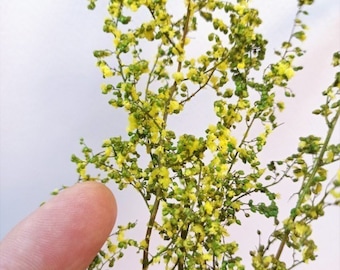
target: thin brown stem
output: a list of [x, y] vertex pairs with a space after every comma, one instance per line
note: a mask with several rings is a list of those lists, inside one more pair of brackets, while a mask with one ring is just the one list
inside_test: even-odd
[[152, 209], [149, 221], [148, 220], [148, 225], [145, 238], [146, 243], [146, 247], [143, 252], [143, 262], [142, 260], [143, 266], [143, 270], [147, 270], [149, 266], [149, 261], [148, 257], [149, 253], [149, 247], [151, 236], [157, 213], [159, 208], [160, 202], [160, 196], [161, 195], [157, 194], [155, 200], [155, 202]]

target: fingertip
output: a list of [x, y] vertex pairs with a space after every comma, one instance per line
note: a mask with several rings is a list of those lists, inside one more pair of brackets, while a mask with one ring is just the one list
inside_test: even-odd
[[[69, 192], [71, 194], [67, 194], [67, 197], [72, 201], [74, 197], [78, 197], [77, 200], [82, 203], [84, 203], [84, 208], [89, 207], [97, 207], [98, 211], [102, 211], [104, 215], [102, 216], [108, 218], [108, 222], [112, 224], [112, 228], [117, 218], [117, 203], [113, 193], [107, 186], [101, 183], [92, 181], [88, 181], [79, 183], [78, 183], [69, 188], [64, 190]], [[107, 216], [105, 212], [109, 214]]]
[[117, 206], [115, 198], [110, 189], [101, 183], [93, 182], [83, 182], [66, 189], [45, 204], [16, 226], [7, 236], [1, 244], [1, 269], [85, 269], [91, 262], [111, 232], [116, 220], [117, 212]]

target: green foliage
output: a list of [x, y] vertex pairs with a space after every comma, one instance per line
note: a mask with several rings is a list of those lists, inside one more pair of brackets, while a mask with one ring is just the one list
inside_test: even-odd
[[[340, 174], [333, 184], [325, 187], [324, 182], [328, 178], [326, 166], [340, 160], [340, 145], [330, 145], [330, 139], [340, 114], [339, 89], [339, 73], [331, 86], [323, 92], [326, 102], [313, 112], [324, 118], [328, 131], [324, 139], [313, 135], [302, 137], [296, 153], [283, 160], [262, 164], [259, 155], [266, 145], [267, 138], [277, 127], [277, 113], [284, 109], [284, 103], [275, 97], [280, 90], [287, 96], [294, 96], [288, 87], [288, 82], [301, 67], [295, 65], [294, 60], [304, 54], [303, 50], [295, 45], [307, 38], [301, 16], [306, 16], [305, 5], [311, 5], [314, 1], [298, 1], [298, 10], [292, 34], [277, 53], [279, 60], [263, 68], [267, 41], [257, 29], [261, 22], [258, 11], [250, 6], [248, 1], [240, 0], [235, 3], [217, 0], [201, 1], [186, 0], [173, 15], [166, 0], [150, 1], [111, 0], [108, 4], [108, 16], [104, 22], [103, 30], [113, 37], [113, 48], [94, 51], [98, 66], [107, 82], [101, 86], [102, 93], [110, 97], [109, 104], [116, 108], [124, 108], [128, 115], [127, 140], [115, 136], [104, 140], [101, 152], [95, 153], [81, 140], [84, 157], [72, 157], [80, 177], [79, 181], [114, 181], [121, 190], [131, 186], [142, 197], [149, 214], [149, 219], [145, 227], [145, 238], [141, 241], [125, 238], [125, 232], [134, 228], [135, 222], [119, 227], [90, 265], [88, 269], [100, 269], [106, 264], [111, 267], [124, 256], [126, 248], [134, 248], [141, 253], [141, 268], [145, 270], [160, 262], [166, 269], [244, 269], [242, 258], [237, 255], [238, 243], [228, 240], [228, 227], [233, 224], [241, 225], [242, 218], [257, 214], [273, 220], [275, 227], [266, 244], [250, 252], [254, 269], [291, 269], [294, 265], [316, 259], [316, 244], [312, 241], [310, 223], [324, 215], [324, 208], [330, 204], [339, 204]], [[203, 91], [214, 91], [216, 97], [212, 105], [216, 115], [216, 122], [206, 127], [204, 136], [198, 137], [194, 134], [176, 134], [169, 124], [169, 119], [183, 112], [189, 102]], [[278, 220], [277, 194], [271, 188], [287, 178], [302, 185], [296, 192], [298, 200], [289, 217], [282, 221]], [[279, 259], [285, 246], [302, 256], [290, 266]], [[192, 50], [191, 42], [197, 42], [191, 37], [203, 29], [208, 30], [200, 39], [204, 39], [208, 45]], [[155, 249], [151, 249], [151, 234], [159, 234], [163, 244]], [[97, 176], [91, 176], [87, 169], [92, 165], [102, 173]], [[339, 53], [335, 53], [333, 64], [339, 65]], [[96, 0], [90, 0], [89, 8], [94, 9]], [[332, 202], [326, 201], [331, 193], [335, 198]], [[279, 243], [277, 251], [273, 253], [274, 244]]]

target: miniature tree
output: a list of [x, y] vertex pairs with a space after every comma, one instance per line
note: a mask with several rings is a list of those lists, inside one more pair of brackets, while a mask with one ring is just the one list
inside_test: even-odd
[[[80, 181], [99, 181], [103, 183], [114, 181], [121, 190], [131, 186], [142, 197], [149, 214], [143, 241], [126, 238], [124, 233], [136, 226], [135, 222], [119, 226], [93, 261], [88, 269], [101, 269], [114, 266], [117, 260], [124, 257], [124, 251], [128, 248], [133, 248], [140, 253], [142, 270], [152, 269], [154, 265], [169, 269], [244, 269], [242, 258], [237, 255], [238, 242], [228, 240], [228, 227], [233, 224], [242, 225], [250, 215], [264, 215], [273, 225], [273, 230], [267, 241], [251, 251], [253, 269], [290, 269], [299, 264], [315, 259], [316, 244], [312, 241], [310, 224], [324, 214], [324, 208], [329, 205], [339, 205], [340, 172], [332, 181], [327, 181], [327, 165], [340, 161], [340, 146], [329, 143], [340, 114], [339, 88], [340, 73], [336, 74], [335, 81], [322, 93], [326, 102], [313, 112], [324, 118], [327, 129], [324, 139], [313, 135], [301, 137], [297, 152], [286, 158], [265, 165], [258, 156], [266, 145], [267, 137], [278, 127], [277, 114], [284, 109], [284, 103], [276, 98], [276, 94], [282, 92], [288, 97], [295, 95], [288, 87], [288, 82], [302, 67], [295, 65], [295, 59], [305, 53], [297, 44], [306, 38], [303, 16], [307, 15], [306, 6], [313, 4], [311, 0], [297, 0], [297, 11], [291, 35], [275, 53], [277, 61], [266, 65], [266, 40], [257, 29], [261, 22], [258, 11], [246, 1], [194, 0], [175, 1], [157, 0], [110, 0], [108, 4], [109, 17], [105, 19], [103, 31], [113, 36], [113, 48], [95, 51], [94, 55], [105, 80], [101, 87], [102, 93], [110, 97], [109, 104], [115, 108], [123, 108], [128, 114], [128, 127], [125, 141], [122, 136], [105, 139], [100, 152], [96, 153], [82, 141], [84, 157], [72, 156], [72, 161], [76, 163]], [[216, 94], [213, 104], [206, 104], [202, 110], [214, 109], [217, 121], [206, 127], [205, 136], [198, 137], [194, 134], [176, 134], [169, 123], [169, 119], [180, 116], [188, 104], [203, 91], [211, 91]], [[296, 203], [289, 216], [283, 220], [278, 219], [277, 193], [271, 188], [283, 181], [300, 182], [300, 188], [291, 192], [296, 194]], [[290, 263], [281, 260], [281, 255], [285, 248], [294, 254], [294, 260]], [[163, 244], [153, 249], [150, 241], [158, 235]], [[340, 54], [335, 52], [333, 66], [339, 66]], [[96, 0], [90, 0], [89, 8], [94, 10]], [[90, 172], [94, 168], [100, 171], [100, 175]], [[175, 11], [171, 12], [171, 7], [177, 6]]]

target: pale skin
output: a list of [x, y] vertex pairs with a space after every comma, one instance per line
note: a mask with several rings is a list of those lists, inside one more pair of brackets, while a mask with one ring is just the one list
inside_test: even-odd
[[116, 220], [117, 212], [117, 208], [116, 201], [111, 191], [104, 184], [93, 182], [86, 182], [77, 184], [61, 192], [35, 211], [22, 221], [8, 233], [0, 244], [0, 269], [5, 270], [17, 270], [24, 269], [47, 270], [61, 269], [68, 270], [81, 270], [86, 269], [98, 252], [111, 232]]

